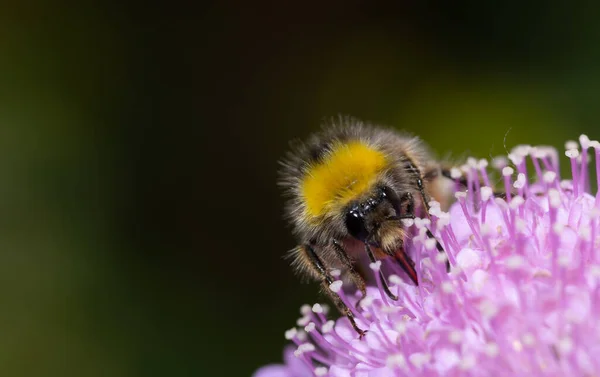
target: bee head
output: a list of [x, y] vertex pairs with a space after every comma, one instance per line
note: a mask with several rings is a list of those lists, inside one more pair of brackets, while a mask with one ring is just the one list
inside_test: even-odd
[[387, 186], [381, 186], [376, 188], [371, 196], [361, 201], [352, 202], [346, 209], [345, 222], [348, 233], [354, 238], [364, 243], [377, 247], [384, 247], [386, 250], [390, 244], [396, 244], [396, 237], [391, 234], [402, 234], [398, 223], [401, 217], [402, 205], [400, 198], [394, 191]]

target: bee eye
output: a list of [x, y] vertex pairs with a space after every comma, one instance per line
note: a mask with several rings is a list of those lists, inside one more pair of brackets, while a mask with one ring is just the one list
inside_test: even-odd
[[368, 237], [368, 233], [365, 226], [363, 215], [356, 209], [352, 209], [347, 212], [345, 221], [347, 229], [351, 236], [359, 240], [364, 242]]

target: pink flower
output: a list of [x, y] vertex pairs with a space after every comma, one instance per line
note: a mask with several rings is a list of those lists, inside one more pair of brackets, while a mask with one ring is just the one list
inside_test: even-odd
[[[417, 264], [420, 284], [418, 288], [398, 276], [403, 274], [388, 261], [370, 265], [373, 270], [383, 268], [391, 274], [388, 279], [400, 299], [392, 302], [379, 288], [369, 287], [366, 298], [356, 307], [360, 293], [343, 297], [354, 312], [359, 326], [369, 331], [361, 340], [344, 316], [334, 321], [327, 318], [322, 305], [305, 308], [296, 328], [287, 331], [285, 336], [295, 344], [295, 360], [287, 358], [285, 367], [264, 366], [254, 377], [297, 376], [311, 375], [336, 377], [431, 376], [598, 376], [600, 365], [600, 195], [591, 196], [590, 189], [588, 148], [595, 152], [596, 181], [600, 183], [600, 143], [581, 136], [581, 152], [574, 142], [567, 143], [567, 155], [572, 173], [572, 180], [559, 180], [558, 153], [547, 147], [517, 146], [509, 156], [514, 168], [497, 159], [494, 164], [501, 172], [505, 198], [495, 197], [490, 186], [486, 161], [470, 159], [461, 169], [468, 179], [470, 190], [456, 193], [457, 201], [446, 214], [434, 203], [429, 219], [419, 219], [407, 225], [413, 236], [407, 247]], [[443, 245], [453, 267], [451, 273], [446, 273], [444, 256], [437, 253], [434, 241], [424, 235], [428, 227]], [[278, 374], [269, 368], [282, 368], [287, 372]]]
[[285, 363], [280, 365], [270, 365], [263, 367], [254, 374], [254, 377], [308, 377], [313, 376], [313, 368], [309, 367], [302, 359], [295, 356], [295, 349], [291, 346], [287, 346], [284, 352], [284, 359]]

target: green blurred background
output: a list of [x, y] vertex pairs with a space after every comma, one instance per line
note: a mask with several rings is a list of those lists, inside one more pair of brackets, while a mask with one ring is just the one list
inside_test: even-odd
[[377, 4], [366, 1], [295, 2], [241, 1], [137, 3], [131, 2], [3, 2], [0, 9], [0, 376], [248, 376], [260, 365], [281, 360], [284, 330], [294, 325], [300, 304], [318, 301], [316, 285], [301, 285], [281, 257], [295, 243], [282, 219], [282, 201], [275, 183], [277, 164], [290, 139], [307, 137], [325, 117], [346, 114], [415, 132], [427, 140], [439, 155], [487, 157], [504, 153], [503, 141], [508, 129], [507, 147], [520, 143], [563, 145], [583, 132], [597, 139], [600, 45], [599, 7], [595, 1], [495, 2], [397, 1]]

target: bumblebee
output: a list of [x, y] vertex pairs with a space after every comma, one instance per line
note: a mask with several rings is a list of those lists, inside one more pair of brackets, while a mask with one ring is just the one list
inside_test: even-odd
[[[414, 263], [404, 250], [405, 239], [408, 235], [402, 223], [402, 219], [413, 219], [419, 214], [429, 215], [429, 202], [442, 194], [435, 183], [439, 178], [450, 177], [450, 173], [442, 168], [418, 137], [366, 124], [352, 117], [342, 117], [326, 125], [321, 133], [313, 135], [307, 142], [293, 144], [292, 149], [281, 163], [280, 184], [287, 197], [285, 213], [300, 244], [289, 253], [294, 268], [300, 275], [320, 281], [324, 292], [331, 298], [342, 314], [347, 316], [355, 330], [362, 336], [366, 332], [357, 326], [351, 311], [329, 287], [334, 281], [333, 271], [338, 270], [353, 282], [365, 298], [367, 282], [359, 272], [357, 261], [365, 252], [371, 262], [386, 258], [393, 258], [416, 286], [419, 282]], [[383, 290], [393, 301], [398, 299], [390, 290], [380, 269], [379, 273]], [[442, 246], [437, 242], [437, 251], [444, 252]]]

